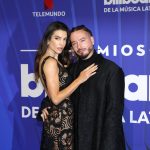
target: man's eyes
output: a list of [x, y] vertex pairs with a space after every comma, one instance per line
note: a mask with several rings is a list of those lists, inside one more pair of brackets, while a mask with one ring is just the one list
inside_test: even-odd
[[78, 43], [72, 43], [72, 46], [74, 46]]

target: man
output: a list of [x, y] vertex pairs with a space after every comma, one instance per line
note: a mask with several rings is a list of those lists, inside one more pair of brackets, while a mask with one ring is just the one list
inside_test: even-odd
[[76, 78], [82, 70], [88, 66], [93, 63], [97, 64], [99, 68], [98, 69], [97, 73], [86, 82], [81, 85], [75, 92], [72, 97], [74, 103], [75, 123], [75, 149], [78, 150], [125, 150], [125, 144], [123, 131], [122, 118], [124, 103], [124, 74], [121, 68], [111, 61], [104, 58], [98, 54], [94, 50], [94, 39], [92, 33], [88, 28], [83, 25], [72, 28], [70, 37], [72, 48], [79, 58], [79, 59], [73, 66], [71, 72], [73, 78]]

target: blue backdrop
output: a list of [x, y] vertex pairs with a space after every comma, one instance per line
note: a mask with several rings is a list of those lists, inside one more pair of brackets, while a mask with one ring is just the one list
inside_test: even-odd
[[125, 106], [123, 118], [124, 129], [126, 140], [126, 150], [150, 150], [150, 0], [84, 0], [80, 1], [74, 0], [6, 0], [0, 0], [0, 78], [1, 82], [0, 95], [0, 150], [38, 150], [40, 145], [41, 127], [42, 127], [41, 123], [37, 122], [35, 118], [41, 101], [45, 94], [40, 83], [37, 86], [34, 81], [34, 75], [33, 71], [35, 52], [46, 27], [50, 22], [58, 20], [67, 24], [70, 28], [77, 25], [84, 24], [90, 28], [91, 28], [95, 38], [95, 49], [105, 57], [114, 61], [123, 68], [125, 75]]

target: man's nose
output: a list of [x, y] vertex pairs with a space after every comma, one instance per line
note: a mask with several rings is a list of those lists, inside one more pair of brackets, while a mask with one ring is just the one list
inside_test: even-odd
[[78, 41], [77, 46], [78, 47], [76, 48], [81, 49], [81, 45]]

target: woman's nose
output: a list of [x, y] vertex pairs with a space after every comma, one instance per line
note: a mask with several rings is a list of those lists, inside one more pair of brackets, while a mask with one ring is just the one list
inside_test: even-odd
[[62, 40], [60, 40], [60, 45], [62, 46], [66, 44], [66, 41]]

